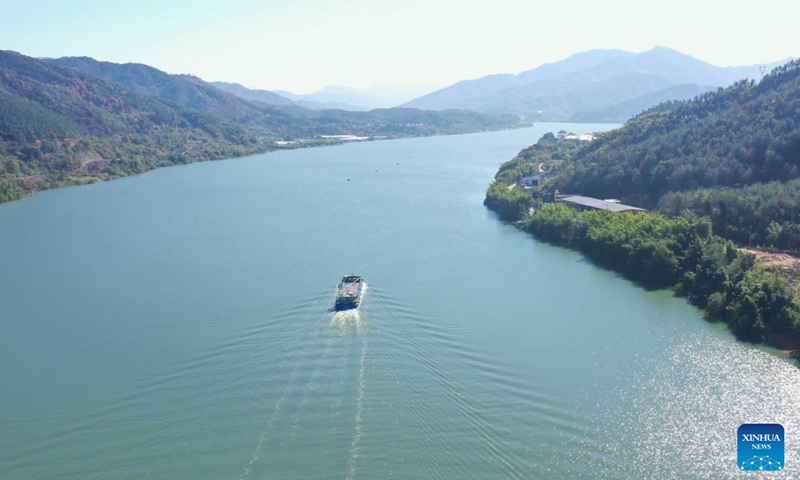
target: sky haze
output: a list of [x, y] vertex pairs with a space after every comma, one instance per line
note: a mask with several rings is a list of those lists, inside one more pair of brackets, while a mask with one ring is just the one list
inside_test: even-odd
[[362, 88], [377, 85], [444, 87], [461, 80], [497, 73], [518, 73], [590, 49], [621, 49], [640, 53], [660, 44], [718, 66], [734, 66], [781, 61], [800, 54], [795, 31], [796, 6], [790, 3], [765, 0], [742, 9], [729, 2], [676, 0], [671, 2], [647, 3], [622, 0], [557, 2], [505, 0], [470, 2], [451, 0], [333, 0], [255, 1], [163, 0], [119, 1], [5, 0], [0, 7], [0, 47], [36, 57], [89, 56], [102, 61], [145, 63], [170, 73], [190, 73], [209, 81], [237, 82], [251, 88], [309, 93], [330, 84]]

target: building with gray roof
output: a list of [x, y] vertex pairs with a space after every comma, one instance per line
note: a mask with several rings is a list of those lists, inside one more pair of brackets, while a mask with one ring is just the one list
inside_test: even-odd
[[560, 196], [556, 198], [556, 202], [563, 203], [576, 208], [587, 210], [604, 210], [616, 212], [627, 212], [625, 211], [638, 212], [645, 211], [645, 209], [620, 203], [614, 200], [605, 200], [577, 195], [572, 195], [568, 196]]

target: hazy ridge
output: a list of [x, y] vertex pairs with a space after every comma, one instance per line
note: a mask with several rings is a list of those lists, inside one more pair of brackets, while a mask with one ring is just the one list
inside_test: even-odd
[[[547, 64], [515, 75], [505, 74], [491, 75], [473, 80], [466, 80], [408, 102], [405, 106], [428, 109], [465, 108], [483, 112], [518, 114], [529, 120], [588, 122], [602, 118], [606, 121], [623, 122], [631, 116], [630, 112], [637, 113], [666, 99], [685, 99], [687, 89], [701, 92], [710, 88], [723, 87], [745, 78], [756, 79], [780, 62], [763, 66], [717, 67], [671, 49], [658, 47], [645, 52], [635, 53], [618, 50], [594, 50], [575, 54], [562, 61]], [[682, 93], [673, 90], [680, 85]]]

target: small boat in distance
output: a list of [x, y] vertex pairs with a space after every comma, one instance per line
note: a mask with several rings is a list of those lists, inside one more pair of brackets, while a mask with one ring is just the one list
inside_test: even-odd
[[353, 275], [342, 277], [342, 282], [338, 285], [335, 303], [335, 310], [345, 310], [357, 308], [360, 304], [363, 290], [363, 280], [361, 276]]

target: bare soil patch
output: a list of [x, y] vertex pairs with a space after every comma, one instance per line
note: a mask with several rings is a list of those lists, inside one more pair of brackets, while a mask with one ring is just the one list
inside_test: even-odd
[[800, 294], [800, 258], [784, 253], [774, 253], [752, 248], [744, 248], [740, 247], [740, 250], [755, 255], [756, 259], [756, 264], [772, 269], [779, 270], [786, 278], [796, 293]]
[[755, 255], [757, 264], [764, 265], [792, 265], [793, 263], [800, 262], [800, 258], [784, 253], [774, 253], [761, 250], [754, 248], [746, 248], [740, 247], [739, 250]]

